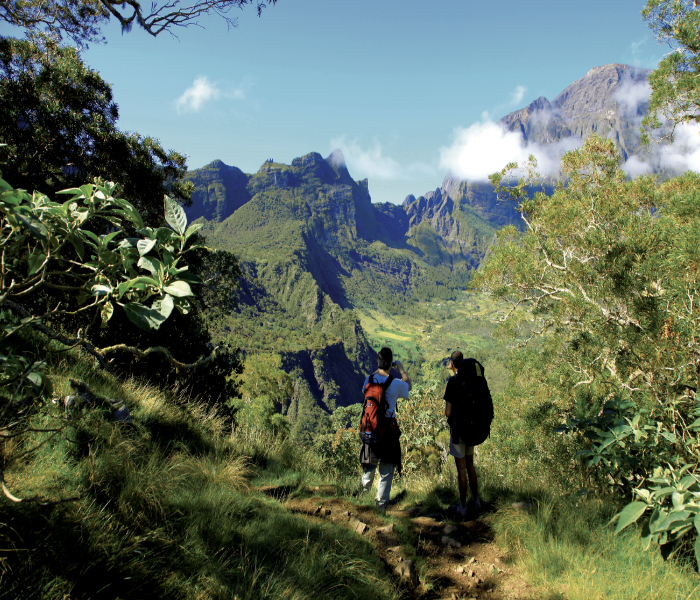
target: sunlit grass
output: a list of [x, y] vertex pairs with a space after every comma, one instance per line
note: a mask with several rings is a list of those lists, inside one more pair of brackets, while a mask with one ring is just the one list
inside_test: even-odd
[[0, 566], [0, 596], [19, 599], [107, 598], [248, 599], [266, 598], [313, 599], [358, 598], [395, 599], [399, 594], [365, 540], [333, 523], [314, 524], [287, 511], [279, 502], [255, 491], [263, 472], [271, 482], [283, 480], [298, 487], [304, 486], [315, 463], [305, 450], [283, 437], [258, 429], [232, 429], [219, 414], [178, 390], [163, 390], [132, 380], [122, 384], [93, 368], [91, 360], [74, 353], [50, 366], [57, 402], [35, 417], [36, 428], [47, 427], [62, 416], [64, 395], [73, 393], [68, 377], [81, 378], [98, 396], [124, 398], [133, 418], [133, 427], [114, 422], [111, 411], [96, 404], [82, 408], [81, 418], [23, 460], [11, 460], [45, 440], [46, 434], [36, 433], [3, 449], [6, 462], [10, 462], [7, 479], [16, 495], [38, 494], [54, 500], [83, 492], [81, 499], [49, 507], [5, 502], [0, 540], [7, 551]]

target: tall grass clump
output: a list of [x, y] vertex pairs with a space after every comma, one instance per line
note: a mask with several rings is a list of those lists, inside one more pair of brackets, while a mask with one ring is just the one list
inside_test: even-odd
[[[385, 576], [383, 566], [370, 550], [369, 542], [332, 523], [313, 524], [253, 490], [255, 477], [267, 465], [291, 472], [307, 461], [283, 437], [271, 438], [255, 431], [234, 429], [220, 414], [176, 389], [163, 391], [132, 379], [124, 384], [92, 367], [91, 360], [73, 350], [66, 358], [55, 358], [48, 368], [56, 402], [34, 415], [33, 429], [48, 429], [60, 422], [65, 426], [60, 434], [33, 432], [3, 449], [7, 480], [17, 496], [56, 499], [79, 496], [78, 500], [45, 506], [31, 502], [15, 504], [3, 498], [3, 517], [1, 526], [0, 597], [17, 599], [208, 598], [396, 598], [397, 592]], [[73, 392], [70, 377], [84, 381], [97, 400], [76, 407], [67, 421], [64, 398]], [[131, 413], [132, 425], [115, 421], [110, 405], [98, 402], [99, 398], [123, 398]]]
[[497, 544], [509, 549], [524, 575], [533, 586], [555, 597], [565, 597], [570, 600], [628, 600], [632, 598], [655, 600], [687, 600], [700, 598], [700, 579], [686, 560], [664, 560], [659, 554], [645, 551], [636, 531], [628, 531], [616, 537], [609, 523], [617, 508], [610, 501], [591, 498], [548, 498], [543, 494], [542, 499], [534, 502], [531, 511], [515, 508], [504, 502], [493, 520]]

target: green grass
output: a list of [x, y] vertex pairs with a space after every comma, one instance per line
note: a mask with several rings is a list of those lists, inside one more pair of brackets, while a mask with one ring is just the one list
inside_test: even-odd
[[665, 562], [658, 552], [644, 551], [637, 531], [632, 530], [615, 537], [609, 521], [618, 508], [612, 503], [597, 499], [545, 498], [535, 502], [532, 515], [516, 510], [505, 502], [494, 519], [497, 543], [510, 548], [531, 584], [553, 595], [560, 594], [570, 600], [688, 599], [700, 597], [700, 579], [686, 561]]
[[[1, 524], [0, 598], [177, 598], [397, 598], [401, 595], [365, 539], [332, 522], [309, 522], [257, 489], [278, 488], [292, 498], [315, 496], [314, 485], [364, 507], [373, 505], [372, 494], [359, 494], [359, 471], [355, 462], [347, 473], [331, 473], [318, 455], [287, 439], [255, 428], [235, 431], [205, 405], [175, 390], [159, 390], [132, 380], [122, 384], [93, 367], [93, 361], [73, 350], [68, 356], [54, 355], [49, 367], [58, 400], [73, 392], [67, 377], [81, 378], [100, 397], [123, 397], [133, 416], [134, 428], [113, 423], [110, 410], [99, 404], [84, 407], [79, 421], [23, 459], [21, 453], [45, 439], [46, 433], [4, 444], [2, 451], [12, 492], [24, 497], [38, 494], [55, 500], [84, 492], [80, 500], [48, 507], [4, 501]], [[577, 497], [577, 476], [584, 483], [585, 473], [577, 471], [570, 439], [550, 434], [557, 410], [542, 411], [540, 405], [551, 405], [546, 398], [523, 398], [514, 391], [495, 395], [496, 416], [491, 438], [476, 450], [482, 498], [497, 509], [489, 516], [498, 545], [508, 550], [511, 563], [532, 587], [533, 597], [579, 599], [699, 599], [700, 579], [683, 551], [665, 563], [657, 552], [645, 552], [633, 528], [616, 537], [608, 523], [621, 506], [613, 496]], [[457, 499], [455, 467], [450, 457], [397, 478], [391, 492], [402, 507], [420, 506], [424, 514], [443, 510]], [[393, 518], [408, 557], [415, 560], [422, 582], [430, 589], [428, 568], [411, 527]], [[48, 403], [32, 423], [38, 428], [54, 427], [63, 416], [63, 405]], [[391, 325], [385, 317], [381, 329], [401, 335], [417, 322]], [[533, 508], [529, 513], [512, 508], [514, 502], [529, 502]], [[477, 310], [448, 305], [430, 310]]]
[[[184, 598], [397, 598], [397, 591], [384, 575], [383, 565], [369, 550], [368, 542], [333, 523], [314, 524], [285, 510], [278, 502], [254, 491], [253, 486], [266, 479], [300, 487], [307, 478], [308, 461], [288, 440], [257, 431], [231, 431], [222, 419], [202, 405], [176, 392], [162, 391], [130, 381], [123, 385], [93, 369], [89, 360], [74, 353], [51, 367], [58, 399], [71, 392], [66, 373], [82, 378], [95, 393], [107, 397], [123, 397], [131, 412], [134, 428], [112, 422], [110, 410], [87, 405], [78, 421], [30, 455], [30, 460], [18, 459], [23, 451], [40, 443], [47, 435], [38, 433], [3, 448], [5, 462], [17, 458], [6, 474], [14, 494], [27, 497], [36, 493], [55, 500], [83, 491], [82, 499], [44, 508], [31, 503], [13, 504], [3, 498], [2, 540], [3, 560], [0, 564], [0, 598]], [[62, 410], [51, 404], [33, 418], [36, 429], [55, 426]]]

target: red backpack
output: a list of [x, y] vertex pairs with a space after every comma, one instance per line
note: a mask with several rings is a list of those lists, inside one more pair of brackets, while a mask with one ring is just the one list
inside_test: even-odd
[[393, 375], [389, 375], [385, 382], [381, 384], [374, 381], [374, 375], [371, 375], [365, 387], [363, 408], [360, 425], [360, 437], [363, 443], [367, 444], [374, 445], [378, 442], [385, 430], [389, 428], [389, 424], [385, 415], [386, 411], [386, 404], [385, 393], [391, 383], [394, 379]]

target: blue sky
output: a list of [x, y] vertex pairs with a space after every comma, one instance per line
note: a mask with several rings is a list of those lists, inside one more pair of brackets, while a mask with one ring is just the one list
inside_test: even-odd
[[644, 2], [626, 0], [577, 3], [544, 0], [488, 2], [468, 0], [417, 1], [411, 0], [279, 0], [276, 6], [266, 9], [260, 19], [250, 7], [239, 12], [238, 28], [227, 31], [224, 21], [212, 16], [201, 21], [203, 27], [177, 30], [178, 40], [164, 34], [154, 39], [138, 29], [122, 36], [118, 27], [106, 28], [107, 45], [93, 45], [82, 54], [85, 61], [111, 83], [120, 112], [119, 128], [161, 138], [164, 145], [187, 154], [190, 170], [218, 159], [252, 173], [268, 158], [285, 163], [314, 150], [326, 156], [337, 146], [343, 150], [350, 172], [355, 179], [368, 178], [373, 202], [401, 202], [408, 193], [419, 195], [440, 186], [447, 168], [441, 162], [441, 150], [451, 145], [459, 131], [477, 123], [495, 120], [543, 95], [551, 99], [594, 66], [617, 62], [652, 68], [668, 49], [657, 44], [640, 15]]

